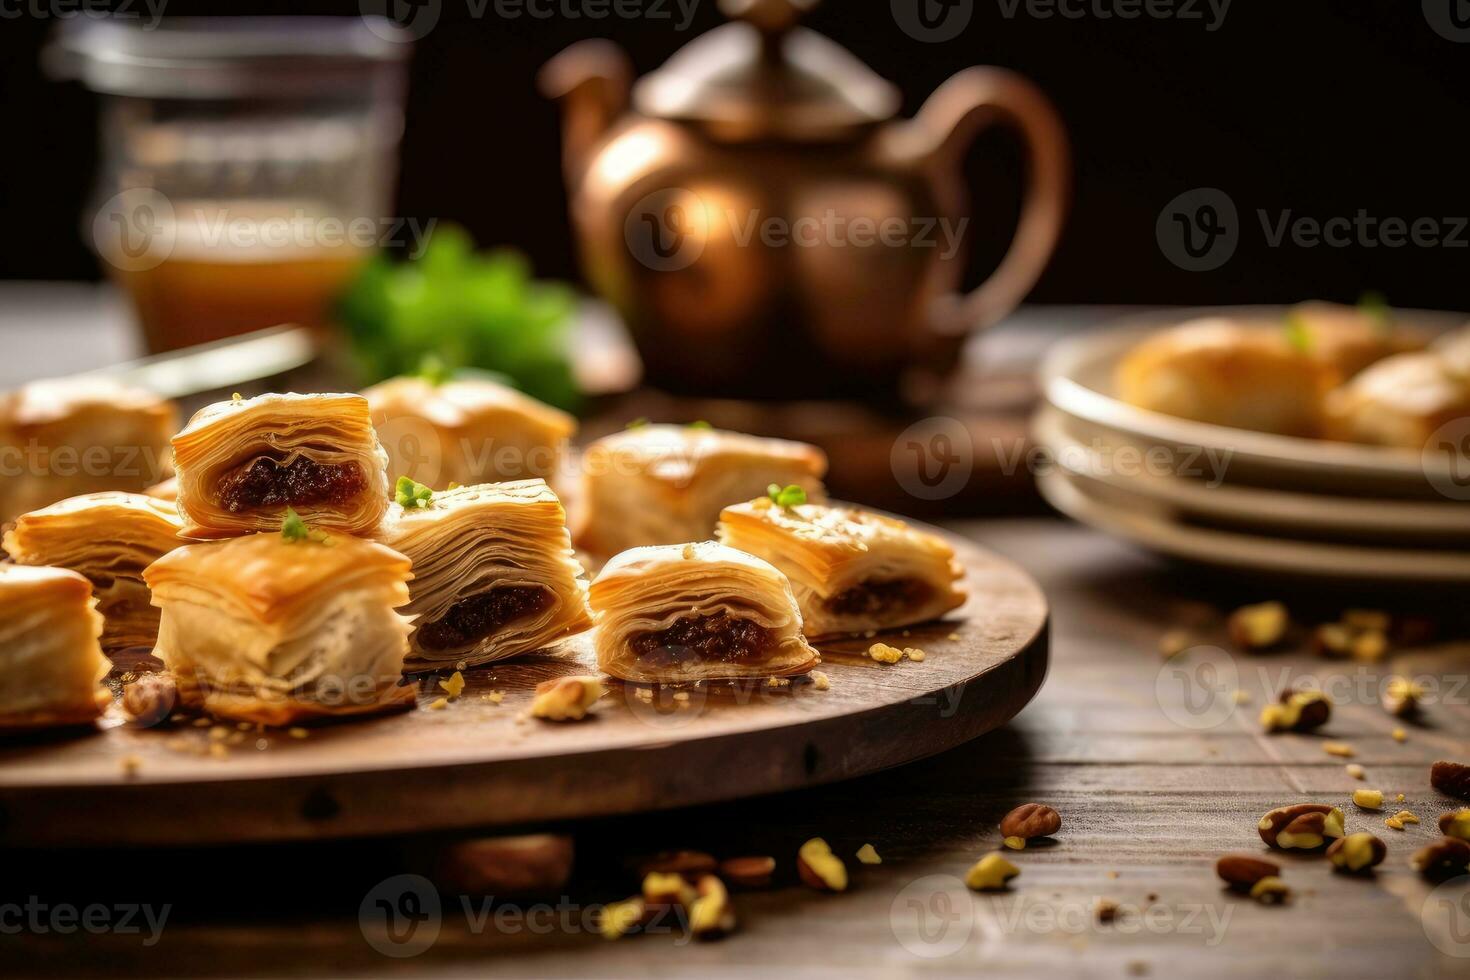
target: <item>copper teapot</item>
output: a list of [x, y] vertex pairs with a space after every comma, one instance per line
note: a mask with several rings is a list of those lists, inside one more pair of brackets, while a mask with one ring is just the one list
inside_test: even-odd
[[[1025, 79], [999, 68], [967, 68], [943, 83], [912, 120], [896, 120], [899, 92], [840, 46], [796, 22], [818, 0], [721, 0], [721, 9], [735, 20], [695, 39], [635, 85], [626, 55], [606, 40], [583, 41], [562, 52], [542, 69], [542, 90], [564, 104], [564, 163], [571, 212], [587, 280], [621, 313], [636, 340], [650, 384], [681, 395], [785, 399], [886, 396], [910, 390], [913, 377], [941, 377], [955, 366], [965, 336], [1009, 314], [1031, 288], [1054, 250], [1062, 222], [1070, 175], [1065, 131], [1046, 97]], [[1015, 126], [1028, 148], [1028, 182], [1020, 220], [1008, 253], [990, 278], [966, 296], [957, 292], [966, 264], [964, 237], [970, 201], [961, 173], [964, 153], [977, 132], [998, 121]]]

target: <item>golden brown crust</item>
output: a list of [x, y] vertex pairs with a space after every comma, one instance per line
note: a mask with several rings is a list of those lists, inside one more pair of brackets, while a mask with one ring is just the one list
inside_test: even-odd
[[577, 432], [575, 418], [504, 385], [481, 379], [452, 380], [436, 385], [417, 377], [396, 377], [365, 390], [374, 423], [389, 455], [389, 481], [405, 476], [435, 488], [534, 478], [550, 479], [558, 469], [567, 441]]
[[[764, 497], [724, 509], [718, 534], [723, 543], [766, 560], [787, 575], [801, 607], [808, 638], [899, 627], [934, 619], [964, 604], [963, 569], [949, 544], [937, 536], [912, 528], [903, 521], [851, 507], [808, 504], [783, 508]], [[838, 599], [850, 590], [898, 585], [905, 586], [900, 595], [868, 607], [845, 608]]]
[[316, 464], [358, 466], [365, 487], [341, 503], [322, 502], [291, 505], [312, 526], [354, 535], [371, 534], [388, 507], [387, 456], [376, 439], [365, 398], [354, 394], [297, 394], [291, 393], [215, 403], [199, 411], [184, 430], [173, 438], [174, 464], [178, 474], [178, 508], [184, 520], [183, 536], [199, 539], [214, 539], [279, 529], [287, 505], [241, 506], [233, 510], [221, 498], [220, 486], [223, 478], [263, 458], [282, 464], [301, 458]]
[[[413, 561], [412, 602], [402, 611], [416, 619], [407, 666], [416, 670], [460, 662], [475, 665], [534, 651], [592, 627], [580, 565], [575, 560], [561, 502], [543, 480], [464, 487], [434, 495], [429, 507], [406, 510], [394, 505], [377, 538]], [[433, 649], [424, 643], [423, 627], [442, 621], [457, 603], [502, 588], [546, 590], [552, 604], [497, 626], [489, 636]]]
[[0, 729], [16, 730], [84, 724], [95, 720], [111, 701], [107, 691], [99, 685], [109, 669], [97, 640], [102, 630], [102, 618], [95, 612], [90, 581], [70, 570], [40, 566], [0, 565], [0, 670], [5, 672], [5, 682], [0, 685]]
[[633, 547], [706, 539], [711, 535], [722, 507], [759, 495], [771, 484], [802, 486], [811, 500], [825, 499], [822, 481], [827, 465], [825, 454], [808, 444], [703, 428], [651, 424], [605, 437], [589, 446], [583, 456], [584, 498], [574, 537], [577, 545], [602, 558]]

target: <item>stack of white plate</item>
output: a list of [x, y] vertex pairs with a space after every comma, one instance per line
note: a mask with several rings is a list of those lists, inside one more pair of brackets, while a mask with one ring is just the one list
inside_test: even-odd
[[[1184, 420], [1129, 406], [1114, 397], [1114, 367], [1148, 332], [1208, 314], [1281, 322], [1287, 308], [1189, 310], [1134, 319], [1056, 345], [1041, 368], [1045, 405], [1034, 421], [1034, 435], [1051, 460], [1037, 478], [1042, 492], [1055, 507], [1078, 520], [1166, 555], [1217, 565], [1297, 575], [1408, 581], [1470, 581], [1470, 462], [1459, 465], [1442, 455], [1279, 436]], [[1438, 332], [1464, 323], [1464, 315], [1399, 312], [1400, 321]]]

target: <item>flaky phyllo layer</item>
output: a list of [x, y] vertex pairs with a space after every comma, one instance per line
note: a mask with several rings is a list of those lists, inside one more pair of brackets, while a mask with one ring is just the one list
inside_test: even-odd
[[713, 542], [704, 543], [637, 548], [615, 556], [591, 584], [590, 599], [598, 627], [596, 646], [599, 666], [607, 673], [630, 682], [663, 682], [743, 678], [804, 673], [820, 663], [817, 653], [802, 637], [802, 616], [785, 577], [767, 562]]
[[584, 498], [575, 535], [577, 545], [602, 558], [633, 547], [709, 539], [723, 507], [763, 493], [769, 484], [801, 486], [810, 499], [822, 499], [827, 458], [816, 446], [694, 426], [647, 425], [602, 438], [587, 447], [582, 460]]
[[102, 617], [95, 612], [90, 582], [78, 573], [58, 568], [0, 565], [0, 731], [83, 724], [96, 719], [110, 698], [100, 684], [108, 669], [97, 640], [102, 630]]
[[426, 506], [405, 508], [395, 504], [380, 532], [379, 540], [413, 561], [412, 601], [403, 611], [414, 619], [409, 666], [418, 670], [461, 662], [472, 666], [540, 649], [592, 627], [580, 565], [575, 560], [561, 502], [543, 480], [466, 487], [435, 494]]
[[816, 638], [909, 625], [934, 619], [962, 605], [966, 598], [962, 585], [963, 570], [950, 546], [938, 537], [912, 528], [901, 521], [853, 508], [812, 504], [784, 507], [763, 498], [724, 509], [718, 531], [721, 542], [764, 559], [782, 571], [789, 579], [802, 611], [808, 636]]
[[279, 529], [286, 508], [293, 508], [310, 526], [360, 536], [372, 533], [388, 508], [387, 457], [375, 435], [365, 398], [352, 394], [269, 394], [246, 400], [220, 402], [202, 409], [172, 441], [178, 476], [178, 504], [186, 537], [208, 539]]
[[148, 568], [144, 576], [162, 613], [156, 654], [176, 677], [182, 699], [221, 716], [278, 725], [309, 716], [372, 712], [413, 700], [413, 686], [400, 686], [410, 624], [394, 610], [408, 602], [409, 560], [379, 544], [338, 535], [291, 541], [278, 534], [253, 535], [224, 542], [189, 545], [170, 553]]
[[182, 524], [173, 504], [138, 494], [108, 492], [78, 496], [21, 516], [4, 538], [5, 551], [19, 564], [67, 568], [86, 576], [92, 583], [99, 610], [105, 620], [102, 644], [104, 651], [111, 653], [132, 647], [151, 647], [156, 640], [159, 615], [143, 582], [143, 570], [160, 557], [185, 543], [177, 536]]

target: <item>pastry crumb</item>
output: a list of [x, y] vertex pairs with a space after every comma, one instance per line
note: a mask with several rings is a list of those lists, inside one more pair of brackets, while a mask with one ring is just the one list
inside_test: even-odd
[[447, 679], [439, 679], [438, 684], [447, 694], [450, 699], [457, 699], [463, 691], [465, 686], [465, 681], [461, 672], [457, 670]]
[[309, 733], [308, 729], [300, 727], [293, 727], [288, 730], [288, 734], [291, 738], [298, 739], [304, 739], [308, 737]]
[[505, 692], [500, 690], [494, 690], [483, 696], [483, 699], [497, 705], [501, 704], [504, 700]]
[[904, 648], [903, 653], [910, 661], [921, 662], [926, 658], [926, 653], [922, 649], [916, 648]]
[[811, 676], [814, 689], [818, 691], [826, 691], [830, 689], [831, 684], [829, 676], [825, 673], [821, 671], [812, 671]]
[[1354, 757], [1356, 753], [1353, 747], [1347, 743], [1341, 742], [1325, 742], [1322, 746], [1323, 750], [1328, 754], [1336, 757], [1349, 758]]
[[946, 639], [950, 641], [957, 641], [960, 639], [960, 635], [953, 632], [947, 635]]
[[790, 678], [772, 676], [768, 678], [766, 683], [768, 687], [774, 688], [789, 687], [791, 683]]
[[1405, 742], [1407, 738], [1407, 734], [1406, 730], [1400, 727], [1395, 727], [1391, 733], [1391, 737], [1397, 742]]
[[1359, 780], [1365, 779], [1366, 771], [1362, 765], [1355, 763], [1348, 763], [1345, 768], [1348, 775], [1352, 778]]
[[444, 697], [440, 697], [426, 706], [430, 710], [441, 710], [446, 709], [449, 703], [448, 699]]
[[871, 843], [865, 843], [856, 853], [856, 857], [859, 862], [866, 865], [877, 865], [882, 863], [881, 857]]
[[672, 699], [677, 702], [687, 702], [691, 699], [689, 693], [684, 691], [680, 691], [672, 694]]
[[867, 652], [870, 658], [880, 663], [894, 664], [903, 658], [902, 650], [880, 642], [872, 645]]

